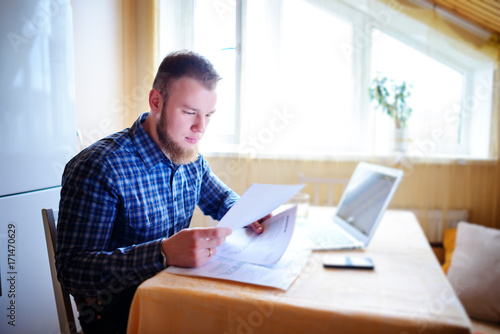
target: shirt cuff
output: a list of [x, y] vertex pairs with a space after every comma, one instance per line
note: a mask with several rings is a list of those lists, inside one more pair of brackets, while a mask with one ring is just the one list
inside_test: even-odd
[[160, 243], [160, 251], [161, 253], [160, 260], [164, 268], [168, 267], [167, 266], [167, 260], [162, 247], [163, 240], [166, 238], [163, 238]]

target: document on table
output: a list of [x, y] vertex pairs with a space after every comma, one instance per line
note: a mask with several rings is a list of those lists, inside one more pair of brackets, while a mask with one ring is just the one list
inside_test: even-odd
[[293, 234], [295, 224], [296, 212], [297, 207], [294, 206], [289, 209], [271, 217], [262, 223], [264, 230], [262, 234], [255, 233], [252, 228], [239, 228], [233, 231], [233, 233], [227, 237], [225, 242], [217, 248], [217, 255], [223, 257], [246, 262], [263, 265], [272, 265], [277, 263], [287, 248], [289, 244]]
[[203, 266], [198, 268], [186, 268], [170, 267], [165, 270], [171, 273], [183, 275], [209, 277], [236, 281], [279, 288], [286, 290], [299, 274], [307, 262], [311, 250], [287, 250], [288, 246], [293, 235], [296, 215], [296, 205], [279, 213], [263, 222], [264, 232], [258, 235], [250, 228], [242, 228], [272, 212], [286, 202], [304, 187], [304, 185], [276, 185], [252, 184], [221, 220], [217, 226], [231, 228], [233, 232], [222, 245], [217, 248], [217, 254], [207, 263]]
[[307, 264], [311, 250], [287, 250], [277, 264], [273, 266], [263, 266], [241, 261], [235, 260], [214, 255], [210, 261], [203, 266], [198, 268], [190, 268], [168, 267], [166, 271], [173, 274], [205, 277], [229, 280], [287, 290]]

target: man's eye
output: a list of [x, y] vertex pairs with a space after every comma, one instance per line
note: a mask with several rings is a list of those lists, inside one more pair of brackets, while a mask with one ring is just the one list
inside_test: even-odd
[[189, 115], [193, 115], [196, 113], [188, 111], [185, 111], [183, 112]]

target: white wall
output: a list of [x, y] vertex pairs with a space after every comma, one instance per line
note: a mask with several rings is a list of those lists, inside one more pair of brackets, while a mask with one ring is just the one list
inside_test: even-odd
[[74, 29], [75, 63], [75, 82], [76, 115], [77, 127], [81, 132], [81, 136], [84, 147], [107, 135], [122, 129], [131, 124], [124, 124], [122, 110], [118, 107], [123, 104], [123, 43], [122, 0], [72, 0]]

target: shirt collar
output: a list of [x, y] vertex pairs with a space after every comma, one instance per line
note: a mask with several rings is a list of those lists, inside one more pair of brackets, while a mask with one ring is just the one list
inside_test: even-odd
[[159, 162], [164, 161], [168, 165], [174, 167], [172, 163], [165, 155], [161, 150], [153, 141], [149, 136], [145, 130], [142, 125], [146, 119], [149, 113], [143, 113], [134, 123], [131, 128], [129, 132], [132, 140], [141, 158], [148, 169], [150, 169], [157, 165]]

